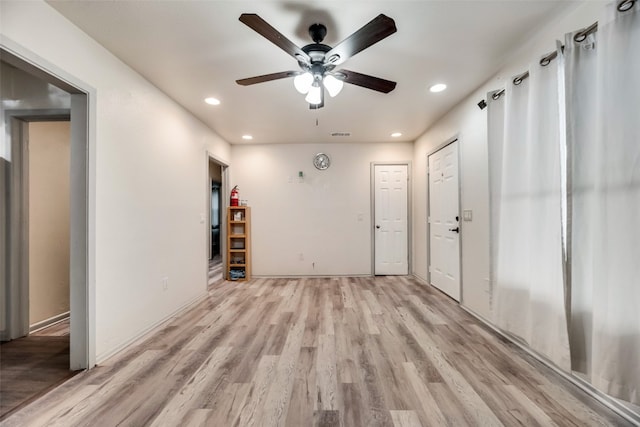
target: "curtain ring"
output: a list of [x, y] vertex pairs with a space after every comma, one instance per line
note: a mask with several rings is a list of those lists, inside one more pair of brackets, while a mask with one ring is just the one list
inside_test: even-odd
[[499, 91], [494, 93], [492, 96], [493, 101], [494, 100], [497, 100], [504, 94], [505, 90], [503, 89]]
[[575, 42], [577, 42], [579, 43], [584, 41], [587, 37], [585, 30], [580, 32], [576, 33], [573, 38]]
[[[582, 42], [586, 40], [587, 36], [597, 31], [598, 27], [598, 23], [597, 21], [594, 23], [586, 28], [584, 28], [574, 35], [573, 40], [578, 43]], [[634, 1], [636, 0], [631, 0]]]
[[558, 54], [558, 52], [556, 51], [554, 51], [550, 53], [542, 58], [541, 58], [540, 62], [539, 62], [541, 66], [546, 66], [550, 64], [552, 60], [556, 58]]
[[529, 77], [529, 71], [527, 71], [522, 74], [518, 76], [513, 79], [513, 84], [516, 85], [520, 85], [525, 79]]
[[631, 9], [634, 5], [636, 0], [623, 0], [617, 4], [617, 10], [621, 12], [625, 12]]

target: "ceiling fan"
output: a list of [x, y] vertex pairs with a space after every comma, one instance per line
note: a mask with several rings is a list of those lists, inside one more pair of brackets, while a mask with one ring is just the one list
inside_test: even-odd
[[334, 47], [322, 44], [328, 29], [322, 24], [314, 24], [309, 27], [309, 34], [314, 42], [301, 48], [295, 45], [258, 15], [245, 13], [240, 16], [239, 20], [296, 59], [301, 71], [285, 71], [237, 80], [237, 84], [246, 86], [289, 77], [294, 77], [294, 85], [299, 92], [307, 95], [305, 99], [311, 109], [316, 109], [324, 106], [324, 87], [332, 97], [339, 93], [344, 83], [349, 83], [384, 93], [389, 93], [395, 88], [396, 82], [344, 69], [334, 70], [338, 66], [356, 54], [396, 32], [397, 28], [393, 19], [381, 14]]

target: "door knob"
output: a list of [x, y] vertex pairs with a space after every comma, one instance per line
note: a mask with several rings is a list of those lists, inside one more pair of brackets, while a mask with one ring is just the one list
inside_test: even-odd
[[459, 233], [459, 227], [456, 227], [448, 230], [454, 232]]
[[376, 225], [376, 229], [380, 229], [380, 225]]

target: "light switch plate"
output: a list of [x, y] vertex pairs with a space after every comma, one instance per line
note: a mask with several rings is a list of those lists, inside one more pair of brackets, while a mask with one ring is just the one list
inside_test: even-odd
[[463, 220], [466, 221], [472, 221], [472, 210], [463, 210]]

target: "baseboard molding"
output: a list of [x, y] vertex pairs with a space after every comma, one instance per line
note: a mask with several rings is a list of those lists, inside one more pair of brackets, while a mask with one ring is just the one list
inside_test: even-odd
[[179, 316], [190, 309], [194, 305], [198, 303], [207, 297], [208, 297], [208, 290], [189, 301], [167, 316], [149, 326], [133, 337], [125, 341], [107, 352], [96, 357], [96, 366], [110, 358], [125, 350], [136, 343], [141, 342], [149, 336], [153, 334], [174, 318]]
[[267, 279], [278, 278], [290, 279], [303, 278], [331, 278], [354, 277], [372, 277], [372, 274], [359, 274], [337, 275], [258, 275], [252, 274], [252, 279], [254, 278], [258, 279], [259, 278]]
[[[589, 382], [571, 373], [566, 372], [558, 367], [546, 358], [534, 351], [528, 346], [505, 333], [495, 326], [492, 322], [460, 303], [460, 307], [490, 329], [495, 333], [517, 346], [522, 350], [586, 393], [587, 395], [601, 403], [614, 412], [635, 426], [640, 427], [640, 414], [614, 398], [593, 387]], [[431, 286], [427, 281], [420, 277], [413, 274], [412, 276], [419, 282], [427, 286]]]
[[534, 351], [528, 346], [502, 331], [486, 319], [460, 303], [460, 307], [494, 332], [516, 346], [583, 391], [592, 398], [596, 400], [620, 416], [634, 425], [640, 427], [640, 414], [632, 410], [612, 397], [595, 388], [589, 383], [583, 379], [571, 373], [566, 372], [541, 355]]
[[70, 317], [70, 311], [65, 312], [44, 320], [35, 323], [29, 327], [29, 333], [33, 333], [41, 330], [48, 327], [66, 320]]

